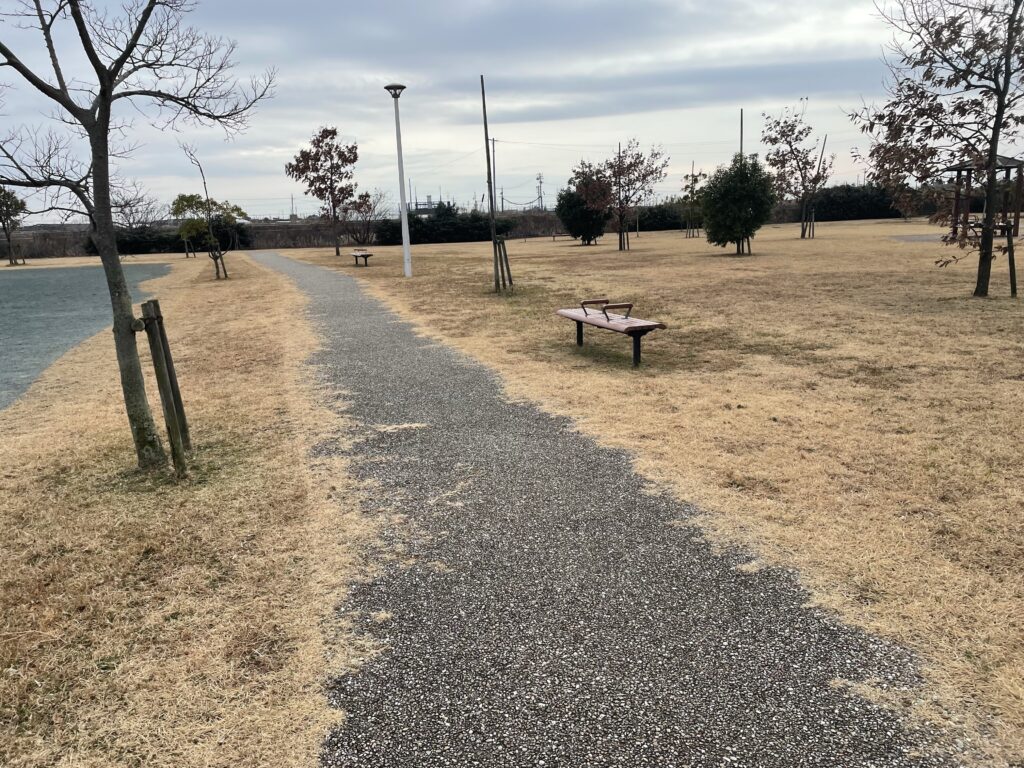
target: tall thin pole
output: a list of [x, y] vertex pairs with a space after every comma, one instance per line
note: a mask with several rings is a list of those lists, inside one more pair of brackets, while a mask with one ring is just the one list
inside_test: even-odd
[[624, 210], [622, 200], [622, 193], [620, 180], [621, 164], [621, 142], [619, 142], [618, 147], [615, 180], [617, 191], [618, 225], [619, 247], [620, 252], [627, 249], [625, 245], [628, 234], [628, 225], [624, 220]]
[[399, 106], [399, 97], [393, 97], [394, 104], [399, 175], [400, 202], [401, 208], [400, 214], [403, 243], [403, 254], [404, 274], [406, 278], [412, 278], [412, 266], [408, 217], [408, 212], [401, 132]]
[[744, 111], [741, 107], [740, 114], [740, 155], [742, 159], [744, 156]]
[[[492, 165], [493, 169], [492, 173], [493, 185], [496, 191], [498, 190], [497, 177], [496, 137], [491, 139], [492, 155]], [[503, 199], [500, 203], [503, 211]], [[499, 203], [496, 199], [496, 208]]]
[[485, 140], [485, 149], [487, 156], [487, 185], [489, 204], [490, 225], [492, 240], [494, 279], [495, 293], [501, 292], [499, 268], [499, 258], [497, 245], [494, 190], [492, 173], [491, 148], [487, 115], [486, 97], [484, 75], [480, 76]]

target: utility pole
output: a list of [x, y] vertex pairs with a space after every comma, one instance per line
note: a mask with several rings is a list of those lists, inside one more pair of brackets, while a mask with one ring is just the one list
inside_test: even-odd
[[539, 173], [536, 178], [538, 183], [537, 190], [539, 210], [544, 210], [543, 190], [543, 184], [544, 178], [543, 173]]
[[741, 107], [740, 114], [740, 153], [742, 159], [744, 156], [744, 111]]

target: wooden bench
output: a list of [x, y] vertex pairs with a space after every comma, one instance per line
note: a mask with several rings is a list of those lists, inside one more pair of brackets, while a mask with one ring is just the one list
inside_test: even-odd
[[[574, 321], [576, 325], [576, 340], [578, 346], [583, 346], [583, 328], [584, 324], [631, 336], [633, 343], [633, 367], [639, 367], [641, 360], [641, 340], [643, 336], [655, 330], [668, 328], [663, 323], [630, 317], [634, 305], [627, 303], [610, 303], [608, 299], [581, 301], [580, 308], [560, 309], [556, 314]], [[609, 310], [625, 310], [625, 314], [616, 314]], [[588, 309], [588, 307], [598, 307], [595, 309]]]
[[368, 266], [368, 259], [374, 254], [362, 249], [357, 249], [352, 252], [357, 268], [359, 265], [359, 259], [363, 259], [364, 266]]

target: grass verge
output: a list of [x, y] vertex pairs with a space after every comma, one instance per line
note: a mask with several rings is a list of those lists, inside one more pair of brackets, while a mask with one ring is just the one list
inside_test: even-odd
[[[508, 243], [517, 292], [503, 299], [490, 294], [490, 244], [414, 247], [414, 279], [402, 279], [400, 248], [378, 248], [369, 269], [322, 250], [294, 251], [291, 255], [352, 274], [428, 335], [455, 346], [500, 372], [510, 394], [573, 418], [582, 430], [607, 444], [631, 451], [640, 471], [708, 511], [701, 522], [717, 539], [750, 547], [764, 563], [797, 567], [816, 600], [853, 622], [918, 650], [929, 685], [891, 703], [926, 719], [962, 727], [989, 765], [1024, 759], [1024, 453], [1024, 320], [1019, 303], [1005, 298], [971, 300], [972, 264], [936, 269], [932, 263], [943, 251], [936, 229], [918, 223], [820, 224], [816, 241], [799, 241], [792, 226], [768, 228], [754, 241], [755, 256], [741, 259], [675, 233], [643, 233], [628, 254], [617, 253], [611, 238], [592, 248], [547, 240]], [[628, 338], [590, 330], [584, 350], [576, 350], [572, 323], [553, 316], [554, 309], [601, 296], [636, 303], [636, 315], [665, 321], [670, 329], [645, 339], [644, 368], [630, 371]], [[1008, 295], [1005, 262], [999, 261], [993, 279], [992, 296]]]
[[[347, 668], [369, 652], [331, 612], [362, 567], [354, 553], [373, 532], [358, 511], [342, 459], [311, 459], [310, 447], [323, 440], [345, 440], [345, 423], [324, 407], [303, 371], [317, 341], [303, 317], [304, 298], [287, 280], [238, 254], [231, 261], [232, 280], [215, 283], [206, 260], [175, 260], [172, 273], [146, 286], [161, 299], [196, 445], [192, 474], [187, 483], [132, 471], [133, 458], [109, 333], [101, 333], [64, 356], [18, 402], [0, 413], [0, 563], [0, 764], [7, 766], [310, 766], [333, 718], [321, 689], [326, 672]], [[154, 381], [147, 384], [155, 414], [160, 412]]]

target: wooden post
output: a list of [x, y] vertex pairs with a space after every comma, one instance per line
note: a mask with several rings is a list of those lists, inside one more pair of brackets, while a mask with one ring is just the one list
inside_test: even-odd
[[1009, 212], [1010, 192], [1011, 168], [1006, 168], [1004, 176], [1004, 187], [1002, 201], [1002, 221], [1008, 231], [1010, 231], [1010, 221]]
[[151, 301], [142, 304], [142, 312], [162, 404], [166, 427], [172, 451], [172, 456], [176, 474], [180, 478], [187, 476], [187, 462], [183, 445], [168, 372], [156, 309]]
[[972, 191], [973, 169], [968, 169], [966, 173], [966, 189], [965, 200], [963, 205], [962, 222], [964, 236], [968, 236], [970, 225], [970, 216], [972, 204]]
[[154, 299], [150, 303], [154, 308], [159, 329], [175, 409], [184, 450], [188, 452], [192, 452], [192, 445], [189, 428], [171, 351], [160, 306], [158, 300]]
[[624, 232], [628, 227], [628, 223], [624, 222], [624, 211], [620, 181], [621, 163], [621, 142], [619, 142], [618, 147], [617, 159], [615, 177], [615, 183], [617, 191], [618, 236], [619, 244], [619, 251], [627, 250], [627, 247]]
[[499, 255], [502, 263], [503, 273], [507, 275], [508, 285], [509, 288], [513, 288], [514, 286], [507, 249], [507, 244], [504, 238], [500, 238], [500, 253]]
[[1015, 266], [1014, 237], [1012, 228], [1007, 224], [1006, 228], [1007, 238], [1007, 252], [1010, 277], [1011, 297], [1016, 299], [1017, 295], [1017, 278]]
[[957, 238], [959, 231], [959, 225], [961, 214], [962, 179], [963, 175], [961, 170], [958, 170], [956, 176], [955, 192], [952, 219], [952, 237]]
[[504, 242], [503, 237], [498, 237], [496, 241], [496, 245], [500, 278], [501, 286], [503, 290], [507, 287], [508, 283], [506, 271], [506, 264], [503, 256]]
[[492, 240], [494, 283], [495, 293], [500, 293], [502, 289], [497, 238], [496, 231], [494, 191], [492, 169], [491, 148], [487, 115], [485, 84], [484, 76], [480, 75], [485, 141], [485, 148], [487, 164], [487, 188], [488, 192], [490, 225]]
[[1020, 236], [1020, 226], [1022, 199], [1022, 194], [1024, 194], [1024, 168], [1018, 167], [1017, 171], [1014, 210], [1015, 211], [1013, 233], [1015, 238]]

